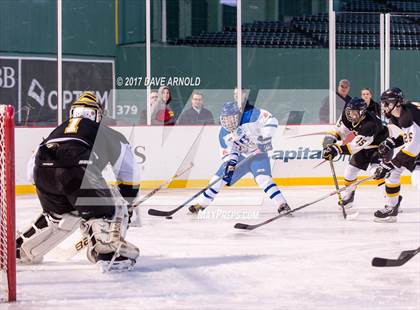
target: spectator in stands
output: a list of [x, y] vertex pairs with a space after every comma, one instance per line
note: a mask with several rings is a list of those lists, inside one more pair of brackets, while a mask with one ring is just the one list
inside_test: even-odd
[[[351, 97], [348, 95], [350, 90], [350, 83], [347, 79], [343, 79], [339, 81], [338, 88], [336, 94], [336, 119], [338, 120], [341, 115], [345, 105], [347, 103], [351, 100]], [[329, 123], [329, 95], [321, 102], [321, 107], [319, 111], [319, 115], [320, 123]]]
[[361, 97], [367, 104], [368, 108], [367, 110], [372, 112], [377, 116], [380, 118], [381, 118], [381, 109], [379, 103], [375, 102], [372, 98], [373, 97], [373, 93], [371, 89], [367, 88], [363, 88], [361, 91]]
[[165, 86], [159, 87], [158, 96], [158, 101], [156, 107], [153, 112], [151, 121], [153, 125], [165, 125], [169, 126], [175, 124], [175, 114], [169, 105], [171, 103], [172, 99], [171, 93], [169, 87]]
[[185, 110], [180, 116], [178, 120], [178, 124], [183, 125], [201, 125], [214, 124], [214, 119], [212, 113], [207, 109], [203, 105], [203, 95], [201, 92], [197, 92], [193, 91], [191, 99], [191, 107]]
[[[151, 90], [150, 95], [150, 103], [149, 107], [151, 111], [151, 114], [152, 116], [156, 108], [158, 101], [158, 92], [155, 90]], [[140, 119], [139, 123], [142, 124], [147, 124], [147, 108], [146, 108], [142, 110], [140, 114]]]

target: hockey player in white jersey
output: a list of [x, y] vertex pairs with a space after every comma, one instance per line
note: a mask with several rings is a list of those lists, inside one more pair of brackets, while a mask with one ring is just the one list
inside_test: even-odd
[[[386, 204], [384, 208], [373, 213], [377, 222], [396, 222], [399, 208], [402, 198], [400, 194], [400, 177], [405, 168], [412, 172], [412, 183], [417, 186], [417, 190], [420, 190], [420, 165], [419, 161], [420, 147], [420, 103], [406, 101], [401, 90], [395, 87], [389, 89], [382, 93], [381, 98], [381, 106], [387, 119], [388, 118], [392, 124], [396, 125], [402, 129], [402, 135], [396, 138], [389, 138], [380, 144], [378, 149], [381, 155], [385, 157], [395, 148], [403, 146], [394, 157], [389, 161], [384, 160], [376, 170], [374, 174], [375, 179], [385, 178], [386, 196]], [[419, 205], [419, 201], [412, 201], [413, 204]]]
[[[219, 135], [220, 153], [223, 163], [215, 174], [210, 182], [212, 183], [222, 176], [221, 180], [206, 190], [200, 197], [198, 203], [189, 207], [190, 213], [195, 213], [206, 208], [214, 199], [220, 190], [224, 185], [231, 186], [242, 177], [249, 172], [253, 175], [256, 182], [265, 193], [278, 207], [278, 213], [288, 212], [290, 208], [285, 198], [273, 180], [271, 174], [270, 161], [267, 152], [272, 149], [272, 145], [271, 140], [278, 126], [278, 121], [272, 114], [265, 110], [254, 107], [246, 103], [242, 114], [237, 102], [226, 102], [223, 106], [220, 117], [221, 127]], [[236, 165], [250, 156], [254, 156], [242, 165], [236, 169]]]

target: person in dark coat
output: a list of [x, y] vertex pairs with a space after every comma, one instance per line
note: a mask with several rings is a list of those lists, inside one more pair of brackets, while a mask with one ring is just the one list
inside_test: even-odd
[[207, 109], [203, 105], [203, 94], [199, 92], [193, 92], [191, 99], [191, 107], [183, 111], [178, 120], [178, 125], [213, 125], [215, 122], [212, 113]]

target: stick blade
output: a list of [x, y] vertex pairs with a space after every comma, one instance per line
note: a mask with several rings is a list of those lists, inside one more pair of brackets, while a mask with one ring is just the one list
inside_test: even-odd
[[372, 266], [377, 267], [383, 267], [387, 266], [387, 262], [388, 260], [384, 258], [374, 257], [372, 260]]
[[242, 223], [236, 223], [234, 226], [235, 229], [248, 230], [253, 230], [255, 225], [251, 225]]
[[372, 266], [379, 267], [397, 267], [401, 266], [407, 262], [411, 257], [407, 258], [403, 260], [395, 259], [391, 259], [381, 258], [375, 257], [372, 261]]
[[162, 216], [160, 217], [166, 216], [164, 217], [172, 215], [172, 212], [170, 211], [164, 211], [153, 209], [149, 209], [148, 212], [149, 215], [156, 216]]

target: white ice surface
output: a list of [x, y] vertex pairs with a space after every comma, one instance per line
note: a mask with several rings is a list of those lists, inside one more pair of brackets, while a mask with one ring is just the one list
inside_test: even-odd
[[[150, 207], [165, 209], [172, 208], [190, 197], [194, 190], [167, 190], [158, 194], [142, 207], [142, 227], [130, 229], [127, 239], [140, 247], [141, 257], [133, 271], [119, 274], [103, 274], [81, 254], [66, 262], [57, 261], [53, 254], [48, 254], [43, 264], [17, 267], [18, 302], [11, 304], [0, 304], [0, 309], [224, 309], [420, 309], [420, 254], [399, 268], [377, 268], [370, 266], [373, 256], [396, 258], [402, 250], [414, 249], [420, 246], [420, 209], [417, 193], [413, 187], [407, 185], [403, 190], [402, 213], [395, 224], [373, 223], [373, 212], [384, 205], [381, 190], [375, 187], [360, 187], [356, 195], [356, 204], [360, 214], [356, 220], [344, 221], [333, 197], [297, 212], [293, 218], [284, 218], [253, 231], [240, 231], [233, 228], [235, 222], [255, 223], [275, 215], [275, 207], [266, 202], [261, 191], [256, 189], [223, 190], [213, 205], [211, 210], [259, 211], [258, 218], [226, 219], [198, 219], [180, 210], [171, 220], [148, 216], [146, 210]], [[293, 208], [331, 191], [332, 187], [287, 187], [282, 190]], [[33, 196], [19, 196], [17, 204], [17, 226], [20, 230], [40, 212], [39, 201]], [[61, 244], [60, 248], [67, 248], [79, 237], [77, 233]]]

